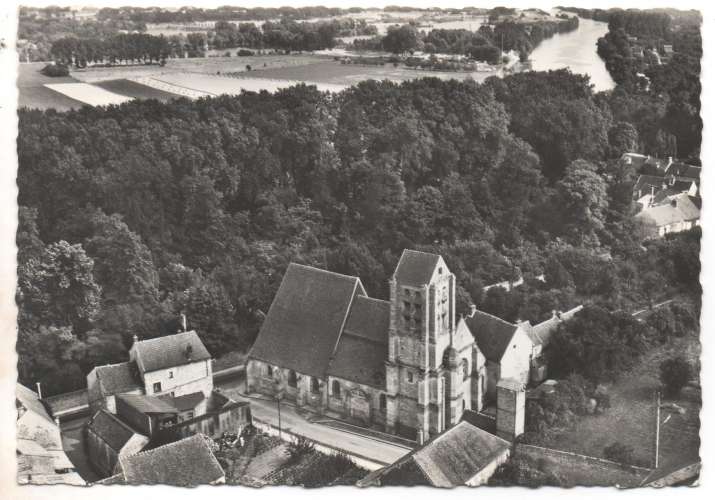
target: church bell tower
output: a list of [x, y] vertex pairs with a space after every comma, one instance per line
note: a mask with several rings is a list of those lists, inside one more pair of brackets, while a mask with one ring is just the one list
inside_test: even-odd
[[443, 364], [444, 355], [455, 328], [455, 278], [439, 255], [405, 249], [390, 282], [390, 315], [388, 359], [386, 363], [387, 383], [387, 430], [423, 442], [443, 430], [451, 423], [447, 421], [450, 404], [448, 367]]

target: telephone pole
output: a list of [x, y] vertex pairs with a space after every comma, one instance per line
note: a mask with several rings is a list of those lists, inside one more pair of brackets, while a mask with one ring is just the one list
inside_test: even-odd
[[660, 435], [660, 417], [661, 397], [660, 392], [656, 390], [656, 421], [655, 444], [654, 469], [657, 469], [659, 465], [659, 457]]

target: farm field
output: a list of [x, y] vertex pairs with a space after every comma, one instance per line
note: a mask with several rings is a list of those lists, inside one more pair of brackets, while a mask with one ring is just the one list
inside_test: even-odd
[[19, 64], [18, 69], [18, 78], [17, 82], [18, 90], [18, 107], [25, 107], [41, 109], [53, 108], [59, 111], [65, 111], [80, 108], [83, 104], [82, 102], [45, 87], [45, 83], [75, 83], [79, 81], [72, 77], [48, 77], [39, 72], [45, 65], [45, 63], [30, 63], [28, 64]]
[[240, 94], [243, 90], [257, 92], [264, 90], [271, 92], [301, 83], [314, 84], [322, 91], [338, 92], [344, 89], [345, 85], [340, 85], [308, 81], [280, 79], [255, 78], [239, 76], [235, 77], [197, 73], [176, 73], [172, 74], [165, 74], [143, 80], [142, 83], [153, 85], [152, 81], [167, 85], [166, 90], [171, 91], [172, 86], [193, 91], [202, 94], [216, 95], [227, 94]]
[[399, 82], [418, 78], [429, 77], [463, 80], [470, 77], [476, 81], [481, 81], [496, 74], [491, 72], [468, 73], [464, 72], [445, 72], [407, 69], [403, 67], [396, 68], [392, 65], [376, 66], [345, 64], [330, 60], [325, 60], [318, 62], [297, 66], [275, 68], [257, 69], [251, 72], [251, 76], [261, 78], [297, 80], [302, 81], [307, 80], [317, 82], [351, 86], [368, 79], [382, 80], [386, 79]]
[[[654, 392], [660, 385], [658, 374], [660, 362], [670, 356], [683, 354], [694, 366], [698, 366], [699, 346], [697, 337], [688, 337], [676, 340], [670, 345], [659, 347], [646, 354], [635, 368], [624, 375], [610, 388], [611, 408], [600, 415], [583, 417], [574, 428], [555, 437], [547, 446], [552, 448], [604, 458], [603, 449], [614, 442], [620, 442], [634, 449], [634, 464], [651, 468], [654, 455], [655, 423], [655, 409]], [[660, 468], [670, 469], [689, 464], [699, 460], [699, 433], [701, 398], [699, 387], [687, 386], [676, 400], [663, 399], [663, 403], [675, 403], [686, 410], [683, 415], [665, 409], [661, 410], [661, 422], [668, 421], [661, 425]]]
[[166, 102], [181, 96], [168, 92], [147, 86], [137, 82], [125, 79], [116, 79], [97, 82], [93, 85], [114, 93], [136, 99], [156, 99], [163, 102]]
[[[237, 94], [243, 91], [273, 91], [300, 83], [317, 86], [319, 90], [337, 92], [367, 79], [403, 81], [424, 77], [462, 80], [471, 78], [479, 82], [495, 74], [490, 72], [464, 73], [415, 70], [390, 65], [376, 66], [342, 64], [326, 56], [298, 55], [262, 55], [245, 57], [180, 59], [169, 60], [165, 66], [145, 65], [89, 68], [73, 71], [70, 78], [49, 78], [39, 73], [43, 63], [20, 65], [18, 84], [20, 92], [20, 105], [44, 109], [53, 107], [61, 111], [80, 107], [84, 104], [98, 105], [117, 104], [130, 98], [168, 100], [180, 96], [192, 98], [224, 94]], [[66, 86], [72, 83], [90, 84], [86, 86]], [[44, 85], [62, 84], [52, 88]], [[254, 69], [247, 72], [247, 65]]]
[[132, 100], [132, 98], [114, 93], [93, 85], [78, 82], [76, 83], [58, 83], [46, 84], [45, 86], [55, 91], [65, 95], [71, 98], [93, 106], [116, 105]]
[[153, 76], [161, 74], [182, 72], [211, 74], [246, 71], [246, 66], [250, 65], [253, 69], [298, 66], [327, 60], [325, 57], [306, 54], [284, 55], [274, 54], [236, 57], [234, 48], [232, 57], [209, 57], [203, 58], [169, 59], [165, 66], [153, 65], [137, 65], [129, 66], [119, 65], [111, 67], [93, 67], [72, 71], [72, 76], [77, 80], [88, 83], [107, 80], [126, 79], [144, 76]]

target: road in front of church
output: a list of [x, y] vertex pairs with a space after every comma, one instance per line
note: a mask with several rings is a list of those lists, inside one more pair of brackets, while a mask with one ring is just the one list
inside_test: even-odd
[[[287, 433], [303, 436], [328, 449], [343, 452], [351, 456], [361, 465], [374, 470], [394, 462], [412, 450], [408, 447], [386, 441], [367, 434], [361, 434], [359, 428], [352, 428], [348, 431], [331, 427], [310, 421], [309, 415], [299, 414], [293, 405], [282, 403], [281, 408], [281, 429]], [[269, 425], [275, 430], [278, 426], [278, 409], [275, 401], [266, 399], [262, 397], [248, 397], [243, 394], [245, 384], [243, 376], [216, 384], [222, 393], [234, 400], [250, 402], [252, 415], [257, 422]], [[283, 437], [287, 439], [285, 432]]]

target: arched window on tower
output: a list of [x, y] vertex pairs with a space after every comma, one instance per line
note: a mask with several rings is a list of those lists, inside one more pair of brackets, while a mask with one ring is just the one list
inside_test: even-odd
[[384, 394], [380, 394], [379, 399], [379, 408], [381, 412], [385, 412], [386, 410], [386, 395]]
[[461, 364], [462, 372], [463, 376], [463, 380], [467, 380], [470, 376], [469, 371], [469, 364], [467, 359], [463, 357]]
[[336, 380], [334, 380], [332, 384], [332, 393], [333, 397], [339, 398], [341, 395], [341, 390], [340, 383]]
[[273, 375], [273, 367], [271, 365], [267, 365], [267, 375], [268, 377], [272, 377]]
[[311, 377], [311, 392], [316, 393], [318, 393], [320, 389], [319, 380], [319, 379], [315, 377]]
[[288, 385], [293, 388], [297, 387], [297, 374], [292, 370], [289, 371], [288, 380]]

